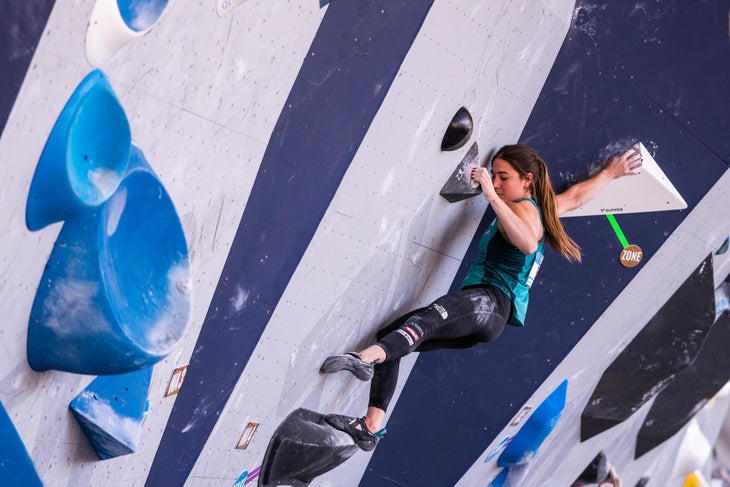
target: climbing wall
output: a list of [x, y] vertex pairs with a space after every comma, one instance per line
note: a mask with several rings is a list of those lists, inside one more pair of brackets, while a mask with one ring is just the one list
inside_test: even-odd
[[[660, 311], [701, 273], [703, 304], [726, 278], [730, 265], [721, 248], [730, 230], [718, 209], [728, 205], [726, 89], [729, 81], [728, 1], [690, 5], [667, 2], [414, 0], [365, 2], [249, 0], [55, 2], [35, 0], [0, 6], [0, 104], [1, 254], [0, 401], [0, 476], [16, 485], [244, 486], [259, 482], [265, 453], [277, 426], [298, 409], [361, 415], [368, 386], [344, 374], [321, 376], [317, 371], [324, 356], [366, 346], [382, 324], [458, 286], [491, 213], [482, 197], [450, 203], [438, 193], [464, 158], [484, 163], [499, 146], [519, 140], [535, 147], [549, 163], [555, 186], [563, 186], [595, 171], [608, 155], [641, 140], [686, 203], [687, 210], [604, 216], [566, 218], [565, 226], [583, 248], [584, 263], [571, 266], [550, 252], [534, 286], [525, 329], [507, 329], [496, 343], [468, 350], [413, 355], [404, 360], [386, 437], [373, 454], [359, 452], [311, 485], [569, 485], [602, 449], [632, 485], [645, 475], [656, 486], [682, 481], [673, 470], [689, 432], [700, 431], [713, 444], [727, 407], [727, 399], [708, 400], [728, 378], [714, 376], [685, 415], [669, 418], [658, 407], [674, 400], [647, 379], [648, 400], [623, 421], [581, 442], [581, 417], [604, 372], [654, 323], [673, 330]], [[634, 461], [636, 438], [652, 405], [680, 431]], [[703, 336], [726, 337], [721, 322], [708, 315], [706, 332], [684, 342], [692, 351], [682, 370], [703, 378], [715, 363], [713, 353], [702, 348]], [[474, 116], [469, 142], [454, 151], [440, 150], [445, 128], [462, 105]], [[619, 256], [626, 242], [641, 247], [642, 261], [634, 268], [621, 267]], [[683, 396], [692, 374], [673, 386]]]
[[[543, 445], [542, 452], [555, 460], [536, 458], [533, 477], [524, 478], [525, 485], [537, 485], [547, 477], [555, 478], [555, 485], [569, 485], [601, 449], [632, 452], [643, 414], [632, 416], [633, 424], [581, 444], [577, 421], [601, 373], [708, 255], [720, 249], [729, 230], [722, 213], [728, 189], [725, 175], [730, 153], [723, 131], [727, 130], [725, 87], [729, 79], [728, 3], [702, 7], [666, 2], [647, 4], [577, 1], [568, 34], [520, 140], [537, 148], [549, 160], [556, 187], [580, 178], [601, 160], [636, 139], [643, 141], [690, 206], [684, 211], [614, 216], [627, 240], [643, 249], [643, 263], [629, 269], [619, 264], [620, 239], [604, 216], [564, 220], [565, 227], [583, 248], [583, 264], [572, 266], [549, 252], [534, 285], [525, 329], [508, 329], [495, 344], [463, 352], [422, 353], [390, 422], [397, 421], [406, 432], [376, 450], [363, 485], [379, 485], [395, 473], [394, 482], [453, 484], [469, 466], [480, 475], [464, 477], [464, 486], [495, 477], [501, 471], [486, 457], [508, 436], [513, 436], [520, 426], [507, 427], [527, 405], [533, 408], [563, 380], [569, 378], [568, 407], [558, 427], [572, 428], [554, 435], [555, 446]], [[426, 461], [431, 452], [417, 434], [424, 424], [433, 425], [432, 434], [442, 441], [459, 443], [458, 454], [443, 453], [440, 463]], [[613, 458], [617, 465], [631, 471], [626, 483], [633, 486], [652, 459], [675, 456], [656, 451], [635, 465], [627, 458]], [[666, 485], [672, 468], [659, 464], [652, 468], [655, 485]], [[718, 264], [715, 287], [723, 281], [728, 271]], [[384, 474], [398, 452], [410, 452]], [[414, 413], [409, 404], [432, 404]], [[494, 217], [488, 211], [483, 221], [484, 226]], [[416, 471], [406, 468], [410, 464], [421, 465]], [[693, 35], [687, 38], [687, 26], [692, 26]], [[464, 262], [475, 250], [475, 242]], [[444, 415], [455, 419], [444, 423]]]
[[[2, 400], [42, 480], [49, 485], [102, 485], [118, 482], [145, 483], [176, 395], [165, 396], [173, 371], [187, 363], [227, 255], [273, 125], [325, 11], [316, 4], [290, 9], [285, 3], [242, 6], [234, 16], [218, 17], [215, 2], [201, 2], [191, 6], [171, 3], [145, 36], [122, 30], [127, 43], [112, 42], [112, 56], [92, 63], [87, 55], [91, 19], [96, 13], [94, 3], [60, 3], [19, 7], [8, 4], [4, 23], [15, 17], [6, 57], [10, 66], [20, 65], [19, 54], [27, 63], [10, 72], [7, 82], [16, 87], [17, 96], [0, 141], [3, 179], [13, 182], [2, 190], [8, 206], [2, 217], [6, 231], [3, 236], [3, 307], [12, 326], [3, 327]], [[148, 391], [139, 381], [128, 381], [117, 395], [112, 393], [105, 402], [84, 391], [100, 389], [91, 383], [101, 378], [53, 371], [39, 373], [30, 369], [26, 351], [31, 305], [61, 225], [57, 223], [32, 234], [25, 228], [24, 216], [30, 183], [51, 130], [68, 100], [84, 78], [95, 69], [103, 70], [129, 122], [132, 140], [143, 152], [174, 204], [185, 235], [193, 274], [190, 281], [192, 301], [186, 328], [176, 347], [154, 368]], [[74, 419], [78, 413], [90, 418], [100, 406], [112, 406], [101, 414], [108, 419], [129, 388], [142, 397], [142, 407], [133, 414], [122, 415], [118, 424], [99, 427], [98, 421], [81, 425]], [[133, 431], [143, 421], [143, 427], [132, 446], [135, 453], [101, 461], [107, 454], [96, 447], [104, 434]], [[231, 485], [241, 472], [234, 461], [228, 474]], [[31, 31], [16, 32], [26, 23], [33, 24], [35, 40], [30, 40]], [[118, 24], [105, 27], [107, 34], [117, 33]], [[255, 19], [235, 28], [239, 18]], [[230, 445], [235, 449], [240, 430]], [[86, 350], [94, 351], [93, 343], [86, 343]], [[77, 300], [68, 305], [78, 310]], [[95, 401], [80, 401], [91, 395]]]

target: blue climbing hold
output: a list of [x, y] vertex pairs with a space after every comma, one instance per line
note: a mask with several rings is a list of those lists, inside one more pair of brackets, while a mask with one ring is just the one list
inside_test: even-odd
[[28, 334], [28, 362], [33, 369], [40, 371], [51, 369], [90, 375], [118, 374], [145, 368], [164, 358], [179, 341], [187, 324], [190, 308], [190, 270], [187, 246], [179, 218], [165, 189], [147, 164], [141, 151], [133, 145], [129, 170], [115, 194], [94, 212], [66, 220], [55, 243], [32, 306]]
[[507, 446], [498, 459], [497, 465], [503, 467], [528, 463], [534, 458], [543, 442], [552, 431], [557, 423], [565, 406], [568, 381], [565, 380], [544, 400], [527, 420], [524, 425]]
[[495, 477], [489, 485], [489, 487], [505, 487], [507, 484], [507, 479], [509, 475], [509, 469], [503, 469], [496, 478]]
[[73, 399], [69, 406], [73, 414], [99, 458], [103, 460], [128, 454], [135, 451], [139, 441], [147, 407], [147, 400], [152, 371], [152, 367], [125, 374], [98, 377]]
[[23, 443], [3, 405], [0, 402], [0, 484], [6, 487], [42, 487], [43, 484]]
[[122, 18], [129, 28], [135, 31], [140, 32], [148, 30], [158, 21], [167, 5], [169, 0], [117, 0], [117, 4]]
[[131, 147], [131, 135], [128, 121], [123, 109], [103, 72], [95, 70], [84, 78], [69, 99], [58, 118], [51, 132], [38, 162], [30, 188], [26, 208], [26, 226], [31, 230], [38, 230], [49, 224], [92, 211], [107, 200], [118, 187], [127, 169]]

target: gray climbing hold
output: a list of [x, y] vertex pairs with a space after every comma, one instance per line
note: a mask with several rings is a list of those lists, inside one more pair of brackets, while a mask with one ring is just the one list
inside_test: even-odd
[[469, 150], [445, 184], [439, 194], [452, 203], [467, 199], [481, 193], [480, 186], [471, 179], [471, 170], [481, 166], [478, 159], [478, 146], [475, 141]]

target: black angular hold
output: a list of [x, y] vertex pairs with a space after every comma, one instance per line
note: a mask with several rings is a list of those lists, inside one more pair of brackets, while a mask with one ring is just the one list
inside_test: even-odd
[[714, 321], [715, 311], [712, 255], [709, 255], [604, 372], [581, 416], [581, 441], [588, 439], [627, 419], [646, 402], [669, 385], [679, 373], [690, 367], [695, 360]]
[[305, 409], [299, 408], [286, 417], [273, 434], [266, 451], [258, 482], [259, 487], [282, 485], [297, 487], [307, 486], [315, 478], [338, 466], [349, 458], [359, 449], [350, 436], [329, 426], [325, 421], [323, 414]]
[[573, 485], [582, 484], [596, 484], [606, 479], [609, 475], [610, 465], [604, 452], [602, 450], [584, 470], [574, 482]]
[[456, 150], [462, 147], [468, 142], [473, 130], [473, 120], [471, 114], [465, 107], [461, 107], [455, 114], [445, 132], [441, 145], [441, 149], [445, 151], [451, 151]]
[[622, 421], [612, 418], [586, 416], [585, 412], [581, 417], [580, 441], [582, 442], [601, 432], [605, 431], [617, 425]]
[[441, 190], [439, 194], [452, 203], [467, 199], [481, 193], [481, 187], [471, 179], [471, 170], [480, 166], [478, 159], [478, 146], [475, 141], [472, 146], [451, 175]]
[[696, 414], [730, 379], [730, 316], [724, 312], [712, 327], [694, 363], [680, 375], [657, 396], [638, 434], [635, 452], [636, 459], [678, 433]]

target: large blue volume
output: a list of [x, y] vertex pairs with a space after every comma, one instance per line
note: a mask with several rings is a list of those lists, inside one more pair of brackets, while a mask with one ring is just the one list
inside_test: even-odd
[[89, 375], [117, 374], [145, 368], [165, 357], [179, 340], [187, 324], [190, 308], [190, 273], [187, 244], [178, 215], [166, 190], [138, 147], [132, 143], [130, 129], [125, 113], [103, 72], [95, 70], [83, 79], [58, 117], [39, 160], [30, 188], [26, 210], [26, 222], [29, 229], [36, 230], [56, 221], [64, 221], [36, 292], [29, 321], [27, 348], [29, 366], [38, 371], [53, 369]]

